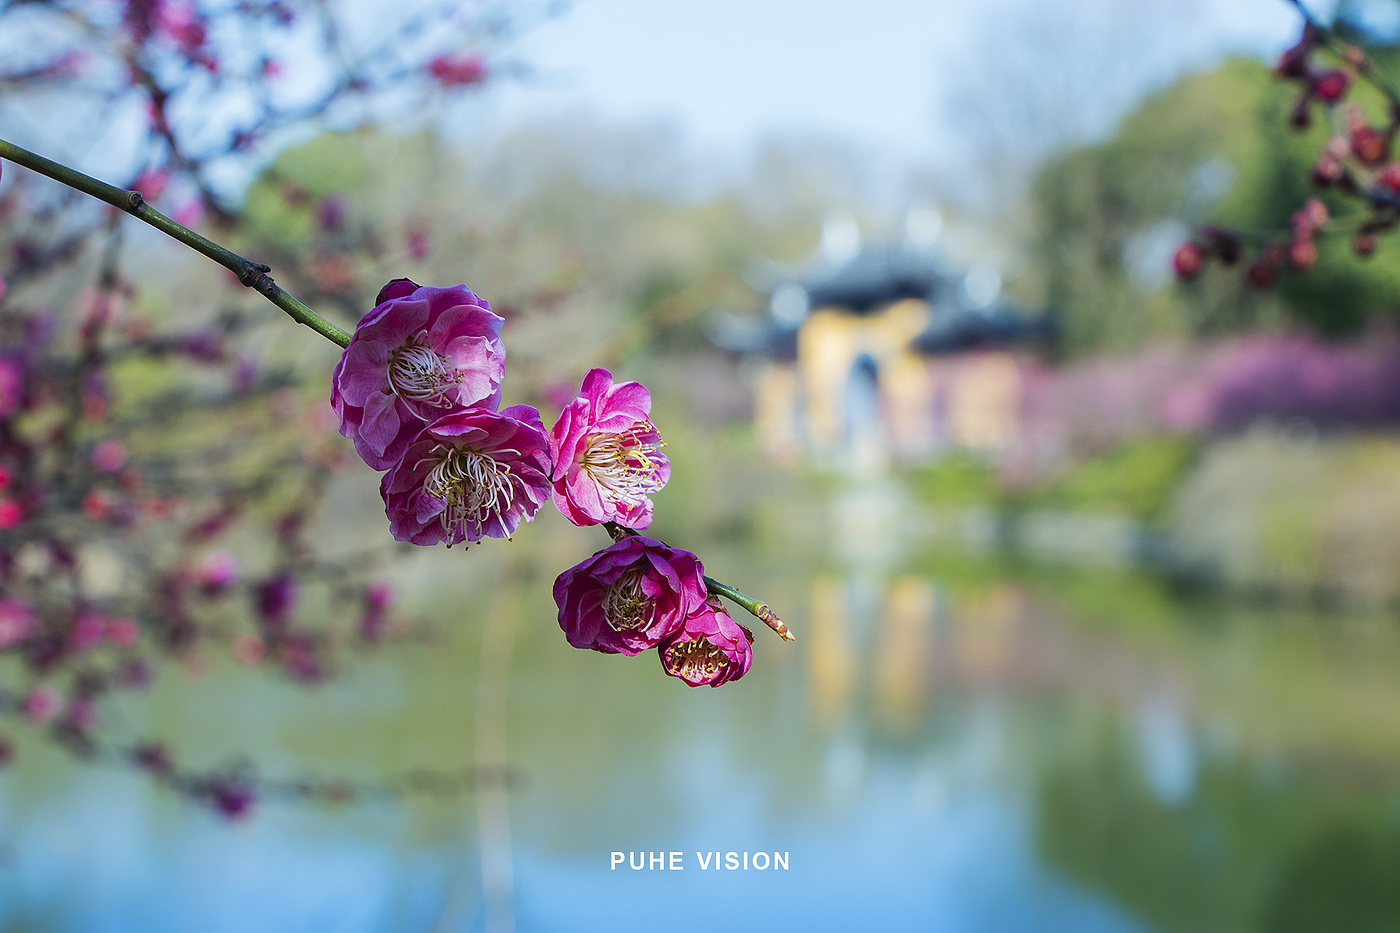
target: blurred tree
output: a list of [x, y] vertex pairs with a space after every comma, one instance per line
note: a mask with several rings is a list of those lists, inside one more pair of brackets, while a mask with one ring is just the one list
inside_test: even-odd
[[[434, 775], [373, 788], [336, 781], [267, 783], [246, 763], [195, 773], [156, 737], [116, 738], [103, 724], [104, 699], [114, 691], [145, 689], [171, 660], [199, 676], [214, 650], [309, 686], [333, 676], [348, 645], [370, 646], [417, 627], [392, 609], [393, 591], [381, 577], [388, 548], [328, 547], [314, 532], [334, 474], [348, 463], [319, 382], [299, 390], [306, 351], [324, 374], [331, 346], [306, 348], [259, 333], [271, 309], [208, 263], [191, 273], [117, 211], [7, 163], [0, 185], [0, 618], [0, 713], [9, 728], [35, 732], [86, 758], [127, 762], [231, 817], [242, 816], [263, 792], [344, 800], [363, 792], [469, 788], [472, 774]], [[337, 5], [294, 0], [222, 6], [167, 0], [129, 0], [124, 3], [0, 4], [0, 136], [24, 139], [127, 184], [186, 226], [216, 227], [220, 238], [267, 253], [287, 276], [359, 318], [361, 280], [356, 253], [373, 253], [380, 231], [350, 224], [337, 190], [362, 180], [324, 163], [323, 184], [281, 189], [286, 200], [307, 207], [316, 236], [291, 237], [267, 211], [246, 212], [241, 187], [256, 167], [296, 134], [428, 108], [449, 92], [482, 84], [491, 74], [482, 55], [518, 21], [489, 6], [463, 13], [452, 4], [405, 4], [366, 21]], [[421, 253], [431, 232], [423, 229], [403, 249]], [[15, 747], [0, 734], [0, 764]]]
[[[1331, 335], [1353, 332], [1372, 316], [1400, 311], [1400, 270], [1391, 263], [1358, 261], [1345, 238], [1322, 238], [1316, 265], [1304, 274], [1284, 273], [1276, 292], [1252, 290], [1241, 275], [1206, 276], [1181, 288], [1166, 288], [1171, 252], [1193, 228], [1208, 222], [1259, 237], [1287, 228], [1293, 213], [1315, 192], [1309, 182], [1314, 163], [1331, 135], [1323, 119], [1301, 132], [1289, 127], [1296, 93], [1258, 62], [1233, 59], [1210, 73], [1190, 76], [1144, 102], [1107, 141], [1066, 154], [1043, 168], [1033, 188], [1038, 221], [1034, 252], [1043, 297], [1064, 313], [1064, 349], [1071, 354], [1132, 347], [1155, 335], [1193, 336], [1301, 322]], [[1329, 189], [1319, 195], [1335, 217], [1365, 216], [1350, 200]], [[1357, 88], [1353, 97], [1369, 112], [1384, 111], [1384, 100], [1370, 88]], [[1389, 68], [1394, 56], [1382, 55], [1378, 67]], [[1381, 252], [1396, 249], [1381, 240]]]

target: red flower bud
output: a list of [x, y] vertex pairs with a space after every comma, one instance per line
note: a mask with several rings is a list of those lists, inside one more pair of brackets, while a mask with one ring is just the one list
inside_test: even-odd
[[1368, 233], [1359, 233], [1354, 238], [1352, 244], [1353, 250], [1358, 257], [1368, 257], [1374, 253], [1377, 245], [1375, 237]]
[[1311, 239], [1296, 239], [1290, 244], [1288, 252], [1288, 260], [1291, 267], [1298, 271], [1305, 271], [1316, 263], [1318, 256], [1317, 247]]
[[1311, 82], [1312, 92], [1321, 99], [1330, 104], [1335, 103], [1345, 94], [1349, 87], [1351, 79], [1346, 72], [1339, 70], [1331, 70], [1314, 76]]
[[1369, 126], [1364, 126], [1352, 132], [1350, 142], [1350, 149], [1362, 163], [1368, 165], [1375, 165], [1385, 161], [1388, 155], [1388, 141], [1385, 134]]
[[1327, 222], [1330, 216], [1326, 204], [1318, 198], [1311, 198], [1305, 203], [1303, 211], [1314, 230], [1319, 228]]
[[1212, 256], [1219, 258], [1223, 265], [1230, 266], [1237, 262], [1240, 258], [1242, 245], [1238, 234], [1232, 230], [1214, 225], [1207, 225], [1201, 229], [1200, 235], [1204, 243], [1204, 252], [1207, 257]]
[[1303, 78], [1307, 73], [1308, 57], [1308, 49], [1301, 46], [1295, 46], [1283, 52], [1275, 66], [1275, 72], [1278, 76], [1289, 79]]
[[1204, 266], [1205, 258], [1203, 250], [1198, 244], [1188, 241], [1177, 250], [1173, 259], [1173, 268], [1176, 275], [1183, 280], [1189, 280], [1195, 278], [1201, 271]]
[[1309, 106], [1311, 95], [1306, 88], [1297, 98], [1290, 112], [1289, 122], [1292, 127], [1299, 130], [1308, 128], [1311, 124], [1311, 117]]
[[1378, 171], [1375, 177], [1376, 183], [1396, 193], [1400, 193], [1400, 163], [1391, 163]]
[[1345, 170], [1341, 161], [1329, 153], [1324, 153], [1313, 166], [1311, 178], [1314, 184], [1320, 187], [1326, 187], [1339, 181], [1345, 176]]

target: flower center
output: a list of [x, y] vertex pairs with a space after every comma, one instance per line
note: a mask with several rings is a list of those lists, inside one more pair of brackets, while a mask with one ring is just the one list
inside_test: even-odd
[[449, 365], [445, 358], [423, 343], [426, 331], [411, 337], [389, 355], [388, 378], [391, 389], [399, 397], [407, 401], [445, 405], [450, 403], [447, 393], [463, 380], [463, 374]]
[[[511, 503], [511, 478], [509, 466], [479, 452], [438, 444], [426, 460], [438, 460], [424, 482], [424, 493], [448, 503], [440, 518], [443, 529], [451, 535], [458, 531], [470, 541], [481, 540], [484, 525], [494, 516], [498, 516], [509, 508]], [[472, 533], [466, 534], [465, 527], [470, 527]]]
[[722, 671], [730, 660], [719, 647], [702, 635], [689, 640], [676, 642], [665, 648], [665, 666], [668, 673], [692, 682], [705, 682], [711, 680]]
[[646, 421], [639, 421], [623, 433], [600, 432], [589, 437], [580, 465], [598, 485], [605, 497], [614, 502], [638, 504], [648, 495], [659, 491], [664, 484], [659, 480], [659, 471], [666, 458], [660, 452], [665, 445], [655, 427]]
[[606, 620], [617, 631], [632, 631], [646, 627], [654, 599], [644, 593], [642, 587], [643, 574], [640, 569], [634, 568], [627, 571], [610, 587], [604, 600], [603, 607]]

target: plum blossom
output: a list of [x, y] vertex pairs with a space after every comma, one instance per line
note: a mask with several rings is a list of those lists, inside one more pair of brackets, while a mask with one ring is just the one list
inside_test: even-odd
[[49, 723], [61, 713], [65, 704], [65, 700], [62, 694], [54, 687], [48, 684], [39, 684], [30, 694], [24, 702], [25, 715], [33, 722], [41, 725]]
[[475, 543], [483, 537], [509, 537], [522, 521], [530, 521], [549, 496], [550, 446], [537, 410], [521, 404], [498, 412], [483, 408], [466, 408], [445, 416], [423, 428], [380, 482], [393, 538], [421, 545]]
[[651, 395], [639, 382], [613, 383], [610, 371], [600, 368], [591, 370], [583, 380], [580, 395], [565, 406], [551, 433], [550, 442], [555, 464], [553, 500], [557, 508], [575, 525], [589, 525], [613, 521], [630, 528], [644, 528], [651, 524], [654, 509], [649, 495], [660, 490], [670, 478], [670, 464], [662, 452], [662, 437], [650, 421]]
[[0, 650], [13, 646], [26, 638], [34, 627], [34, 610], [30, 604], [22, 600], [11, 597], [0, 599]]
[[500, 404], [500, 382], [504, 373], [504, 348], [498, 336], [504, 319], [492, 313], [487, 303], [461, 284], [450, 288], [420, 287], [406, 279], [396, 279], [380, 291], [375, 308], [362, 319], [333, 373], [331, 403], [340, 420], [340, 434], [352, 439], [361, 457], [374, 469], [385, 470], [393, 466], [424, 425], [461, 408], [478, 407], [494, 411]]
[[631, 656], [657, 645], [679, 630], [686, 616], [703, 608], [706, 596], [702, 565], [695, 555], [642, 536], [629, 536], [559, 575], [552, 590], [559, 610], [559, 623], [571, 646]]
[[751, 643], [753, 637], [747, 628], [733, 621], [715, 597], [710, 597], [699, 611], [688, 616], [678, 632], [658, 647], [664, 673], [682, 680], [692, 687], [707, 684], [713, 688], [740, 678], [749, 670], [752, 659]]

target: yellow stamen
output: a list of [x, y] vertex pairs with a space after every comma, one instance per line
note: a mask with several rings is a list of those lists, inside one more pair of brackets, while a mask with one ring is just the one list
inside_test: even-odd
[[609, 589], [603, 604], [604, 613], [609, 625], [620, 632], [646, 628], [654, 601], [642, 591], [643, 576], [640, 569], [634, 568], [625, 572]]
[[721, 672], [729, 660], [728, 656], [716, 645], [702, 635], [690, 640], [676, 642], [665, 649], [666, 668], [668, 672], [691, 682], [708, 682]]
[[604, 497], [613, 502], [635, 505], [644, 501], [648, 495], [659, 491], [663, 485], [659, 478], [659, 471], [666, 458], [659, 453], [665, 445], [655, 427], [646, 421], [639, 421], [623, 433], [602, 432], [590, 436], [580, 463], [583, 469], [599, 486]]

